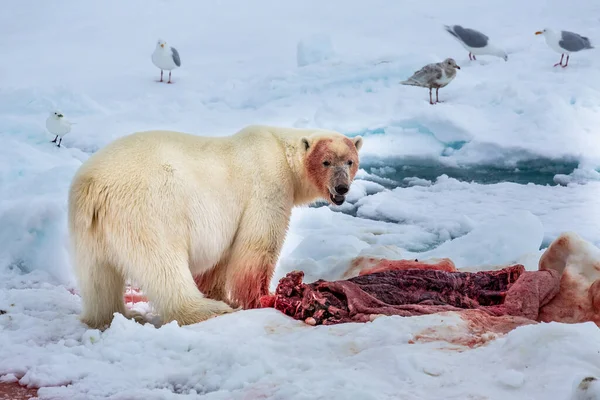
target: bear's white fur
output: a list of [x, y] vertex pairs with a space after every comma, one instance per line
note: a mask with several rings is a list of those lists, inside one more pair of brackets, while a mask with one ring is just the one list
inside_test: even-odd
[[123, 295], [125, 279], [133, 279], [154, 305], [164, 322], [175, 320], [182, 325], [196, 323], [217, 315], [233, 311], [231, 307], [254, 308], [260, 306], [260, 297], [267, 294], [274, 267], [286, 234], [292, 207], [324, 198], [335, 203], [342, 202], [358, 168], [358, 151], [362, 145], [361, 137], [350, 139], [334, 131], [257, 126], [250, 126], [233, 135], [226, 137], [204, 137], [172, 131], [152, 131], [135, 133], [116, 140], [93, 155], [80, 167], [72, 181], [69, 196], [69, 227], [74, 267], [83, 304], [81, 320], [91, 327], [103, 329], [110, 324], [115, 311], [132, 318], [125, 310]]

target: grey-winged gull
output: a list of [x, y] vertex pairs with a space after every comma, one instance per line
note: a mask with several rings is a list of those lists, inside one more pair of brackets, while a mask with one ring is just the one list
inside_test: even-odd
[[56, 143], [58, 138], [61, 137], [56, 147], [60, 147], [63, 137], [71, 131], [71, 127], [72, 123], [65, 118], [63, 113], [59, 111], [52, 111], [46, 120], [46, 127], [51, 134], [56, 135], [55, 139], [50, 142]]
[[[548, 46], [555, 51], [561, 54], [561, 58], [559, 63], [554, 64], [554, 67], [561, 65], [564, 69], [568, 64], [570, 53], [576, 52], [587, 49], [591, 49], [595, 48], [591, 44], [589, 38], [585, 37], [573, 32], [562, 30], [558, 32], [547, 28], [540, 31], [535, 32], [535, 35], [543, 35]], [[562, 64], [565, 53], [567, 55], [566, 64]]]
[[440, 88], [447, 86], [455, 77], [457, 73], [455, 69], [460, 69], [453, 58], [448, 58], [442, 62], [429, 64], [414, 73], [411, 77], [404, 81], [401, 81], [400, 84], [414, 86], [426, 87], [429, 88], [430, 104], [434, 104], [432, 98], [432, 89], [436, 88], [436, 103], [439, 102], [438, 92]]
[[459, 25], [454, 25], [450, 26], [444, 25], [445, 30], [453, 36], [469, 53], [469, 60], [476, 60], [475, 55], [490, 55], [502, 58], [506, 61], [508, 60], [507, 53], [502, 49], [490, 43], [488, 36], [476, 30], [468, 28], [464, 28]]
[[163, 82], [163, 70], [169, 70], [169, 79], [167, 83], [171, 84], [171, 71], [181, 66], [181, 62], [180, 57], [178, 52], [175, 48], [170, 46], [163, 40], [158, 40], [156, 47], [152, 55], [152, 60], [153, 64], [161, 70], [161, 77], [159, 82]]

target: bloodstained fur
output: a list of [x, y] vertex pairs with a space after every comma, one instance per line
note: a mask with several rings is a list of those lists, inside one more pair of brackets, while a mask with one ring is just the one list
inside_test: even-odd
[[234, 305], [246, 309], [261, 308], [261, 297], [269, 295], [269, 283], [273, 271], [273, 267], [266, 268], [262, 267], [260, 268], [249, 268], [245, 273], [240, 273], [234, 277], [231, 293], [231, 297], [234, 301]]
[[306, 174], [311, 181], [318, 189], [326, 199], [329, 198], [329, 184], [332, 180], [332, 169], [323, 165], [323, 161], [328, 161], [333, 165], [350, 161], [354, 162], [350, 168], [350, 180], [353, 180], [358, 170], [358, 152], [353, 142], [347, 138], [343, 138], [343, 142], [347, 148], [347, 153], [342, 152], [338, 154], [334, 150], [330, 148], [334, 143], [332, 139], [318, 139], [309, 147], [306, 159]]

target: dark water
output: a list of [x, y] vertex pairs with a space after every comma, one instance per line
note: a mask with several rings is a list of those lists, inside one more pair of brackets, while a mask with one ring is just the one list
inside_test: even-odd
[[507, 167], [478, 165], [465, 167], [452, 167], [444, 165], [422, 162], [395, 162], [387, 164], [383, 162], [371, 163], [361, 163], [361, 168], [370, 173], [384, 179], [373, 179], [387, 188], [406, 187], [409, 183], [404, 179], [414, 177], [434, 181], [440, 176], [444, 174], [452, 178], [462, 181], [484, 184], [493, 184], [503, 182], [512, 182], [520, 184], [556, 185], [553, 178], [557, 174], [570, 174], [579, 164], [575, 161], [559, 161], [548, 159], [538, 159], [518, 163], [514, 166]]

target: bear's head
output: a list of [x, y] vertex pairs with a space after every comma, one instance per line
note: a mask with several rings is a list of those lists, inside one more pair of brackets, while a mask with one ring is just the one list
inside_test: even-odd
[[305, 151], [304, 158], [304, 164], [307, 176], [319, 195], [333, 204], [338, 205], [343, 204], [352, 182], [359, 168], [359, 158], [358, 153], [363, 143], [362, 137], [358, 136], [351, 139], [341, 134], [335, 134], [317, 135], [319, 134], [301, 138], [301, 148]]

